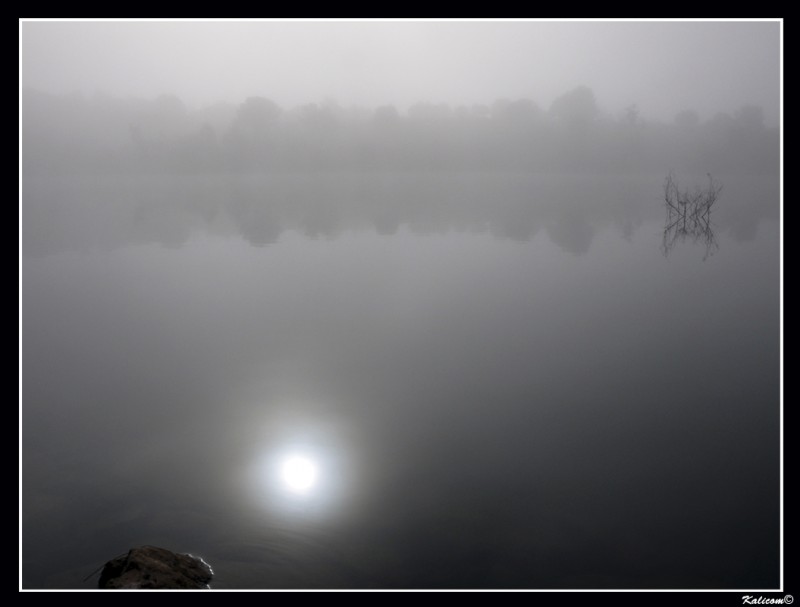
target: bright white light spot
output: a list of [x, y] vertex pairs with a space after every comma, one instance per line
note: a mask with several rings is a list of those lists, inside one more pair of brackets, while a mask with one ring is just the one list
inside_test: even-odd
[[293, 456], [288, 458], [282, 463], [280, 471], [282, 480], [287, 488], [296, 493], [305, 493], [315, 485], [317, 478], [317, 467], [314, 461], [306, 457], [300, 456]]

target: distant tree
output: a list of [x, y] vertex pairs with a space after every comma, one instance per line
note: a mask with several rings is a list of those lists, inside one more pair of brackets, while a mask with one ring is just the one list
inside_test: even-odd
[[300, 122], [306, 127], [318, 133], [328, 132], [336, 127], [338, 120], [337, 111], [339, 107], [328, 104], [321, 106], [315, 103], [311, 103], [302, 106], [298, 108]]
[[494, 101], [490, 109], [490, 116], [492, 119], [497, 121], [502, 120], [503, 116], [506, 114], [511, 103], [510, 99], [504, 98], [499, 98]]
[[599, 113], [594, 94], [591, 89], [585, 86], [579, 86], [558, 97], [552, 104], [550, 109], [550, 113], [555, 119], [573, 127], [584, 127], [594, 122], [597, 118]]
[[145, 134], [150, 137], [163, 140], [171, 139], [186, 132], [188, 128], [189, 118], [189, 111], [181, 99], [173, 95], [161, 95], [155, 99], [145, 113], [144, 120]]
[[376, 108], [373, 115], [373, 119], [376, 124], [382, 126], [388, 126], [397, 124], [400, 120], [400, 115], [397, 109], [392, 105], [385, 105]]
[[282, 111], [273, 101], [262, 97], [250, 97], [237, 108], [235, 117], [226, 138], [226, 143], [233, 166], [239, 168], [265, 167], [274, 161], [275, 149], [274, 134], [277, 128]]
[[640, 113], [636, 104], [633, 104], [625, 108], [623, 116], [624, 123], [629, 126], [634, 127], [640, 124]]
[[249, 134], [252, 138], [259, 138], [269, 132], [276, 124], [282, 113], [281, 109], [274, 101], [261, 97], [250, 97], [243, 102], [237, 110], [233, 125], [233, 129], [246, 136]]

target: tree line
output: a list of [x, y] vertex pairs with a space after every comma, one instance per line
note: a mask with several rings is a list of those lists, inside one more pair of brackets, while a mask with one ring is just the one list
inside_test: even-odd
[[682, 110], [669, 122], [645, 120], [634, 104], [615, 113], [602, 110], [589, 87], [577, 87], [561, 95], [546, 109], [529, 99], [500, 99], [489, 105], [459, 105], [416, 103], [403, 112], [391, 104], [374, 108], [344, 107], [332, 101], [283, 108], [266, 97], [250, 97], [238, 104], [219, 104], [193, 110], [175, 96], [166, 95], [150, 100], [107, 97], [57, 96], [26, 88], [22, 97], [22, 164], [26, 172], [174, 173], [178, 174], [364, 170], [368, 171], [499, 171], [549, 172], [557, 171], [662, 172], [668, 169], [718, 173], [728, 172], [777, 173], [779, 168], [779, 130], [765, 124], [762, 108], [746, 105], [732, 114], [721, 112], [703, 122], [693, 110]]

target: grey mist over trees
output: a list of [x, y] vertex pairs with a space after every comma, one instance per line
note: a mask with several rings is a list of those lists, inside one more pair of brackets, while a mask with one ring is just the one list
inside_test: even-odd
[[125, 99], [106, 96], [56, 96], [27, 88], [23, 93], [23, 160], [25, 172], [170, 173], [179, 174], [320, 171], [516, 171], [535, 172], [568, 171], [633, 172], [674, 170], [687, 171], [774, 173], [778, 169], [779, 131], [766, 125], [762, 107], [746, 105], [703, 121], [691, 108], [678, 112], [670, 122], [643, 119], [635, 106], [606, 110], [588, 86], [578, 86], [562, 93], [546, 108], [532, 99], [497, 99], [491, 104], [460, 105], [420, 102], [403, 111], [392, 104], [375, 107], [344, 106], [332, 101], [283, 107], [267, 97], [251, 96], [236, 104], [224, 103], [193, 109], [176, 96], [164, 95], [151, 99]]
[[23, 161], [25, 172], [45, 171], [199, 173], [315, 171], [640, 171], [752, 172], [777, 171], [781, 24], [777, 21], [551, 21], [517, 20], [491, 21], [360, 20], [138, 21], [22, 21], [20, 27]]
[[586, 84], [607, 109], [635, 107], [644, 119], [668, 122], [682, 109], [693, 109], [704, 122], [719, 112], [730, 113], [747, 103], [763, 107], [768, 127], [779, 124], [780, 21], [543, 21], [512, 19], [497, 21], [351, 20], [291, 20], [85, 22], [77, 21], [22, 21], [20, 40], [22, 85], [59, 95], [93, 95], [99, 91], [114, 97], [153, 99], [162, 94], [174, 94], [196, 109], [222, 101], [237, 104], [254, 95], [271, 99], [284, 109], [333, 98], [343, 107], [358, 106], [373, 108], [393, 104], [404, 114], [415, 102], [447, 103], [453, 106], [491, 105], [496, 98], [535, 100], [544, 110], [567, 91]]

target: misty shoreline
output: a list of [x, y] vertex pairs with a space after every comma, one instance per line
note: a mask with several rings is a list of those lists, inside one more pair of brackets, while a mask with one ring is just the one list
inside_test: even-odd
[[590, 88], [581, 86], [564, 93], [546, 110], [530, 99], [498, 100], [491, 105], [453, 106], [420, 102], [402, 113], [390, 105], [370, 109], [340, 106], [331, 102], [284, 109], [265, 97], [251, 97], [238, 104], [220, 104], [192, 111], [178, 97], [165, 95], [152, 100], [119, 99], [99, 95], [92, 98], [57, 96], [24, 88], [22, 103], [22, 156], [25, 174], [120, 174], [219, 175], [338, 173], [539, 173], [594, 174], [651, 172], [665, 174], [669, 169], [700, 174], [725, 172], [773, 174], [779, 165], [779, 130], [765, 125], [763, 111], [759, 106], [745, 105], [732, 115], [721, 112], [703, 123], [692, 109], [680, 111], [671, 123], [646, 121], [633, 105], [615, 114], [602, 109]]

